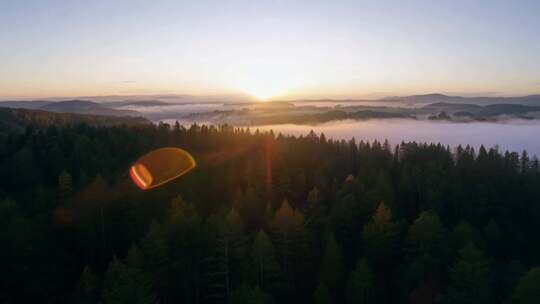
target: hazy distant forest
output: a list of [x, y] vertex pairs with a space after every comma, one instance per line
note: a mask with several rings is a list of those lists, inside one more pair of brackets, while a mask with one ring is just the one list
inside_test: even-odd
[[[336, 141], [314, 134], [298, 138], [229, 127], [183, 126], [176, 125], [92, 126], [79, 124], [0, 128], [0, 303], [404, 303], [538, 303], [540, 299], [540, 167], [538, 160], [527, 155], [490, 149], [406, 143], [394, 147], [382, 142]], [[139, 190], [128, 176], [129, 167], [140, 155], [162, 146], [179, 146], [191, 152], [199, 164], [188, 174], [164, 186], [147, 191]]]

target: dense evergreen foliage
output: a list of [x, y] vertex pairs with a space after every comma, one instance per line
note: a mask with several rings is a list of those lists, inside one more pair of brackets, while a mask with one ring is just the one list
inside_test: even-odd
[[[79, 303], [403, 303], [538, 303], [540, 284], [540, 245], [537, 234], [540, 229], [540, 168], [538, 159], [494, 149], [451, 148], [433, 144], [403, 143], [395, 147], [377, 142], [334, 141], [312, 133], [304, 137], [290, 137], [227, 127], [157, 125], [94, 127], [83, 125], [32, 127], [0, 130], [0, 270], [0, 302]], [[130, 164], [143, 153], [162, 146], [179, 146], [193, 153], [198, 165], [192, 172], [164, 186], [144, 192], [136, 187], [127, 174]]]

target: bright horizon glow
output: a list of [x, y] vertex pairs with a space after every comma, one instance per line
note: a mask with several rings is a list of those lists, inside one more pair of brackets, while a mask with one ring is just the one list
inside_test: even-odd
[[302, 79], [297, 76], [298, 72], [294, 63], [282, 63], [276, 60], [267, 58], [266, 60], [260, 59], [243, 65], [237, 68], [233, 68], [227, 73], [232, 81], [231, 87], [239, 91], [260, 101], [266, 101], [288, 96], [289, 92], [303, 85]]
[[540, 94], [540, 1], [436, 1], [420, 0], [407, 2], [346, 0], [334, 2], [320, 0], [278, 1], [183, 1], [163, 0], [151, 2], [95, 0], [90, 2], [61, 0], [33, 1], [4, 0], [0, 12], [2, 22], [0, 34], [0, 99], [82, 96], [170, 94], [215, 95], [244, 93], [260, 100], [311, 98], [364, 98], [431, 93], [502, 96]]

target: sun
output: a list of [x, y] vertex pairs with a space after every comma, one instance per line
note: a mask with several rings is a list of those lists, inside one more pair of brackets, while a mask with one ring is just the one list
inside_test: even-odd
[[261, 102], [268, 101], [285, 96], [298, 86], [298, 79], [295, 78], [295, 74], [280, 65], [264, 63], [256, 63], [248, 66], [244, 66], [236, 71], [233, 76], [234, 82], [233, 86], [238, 90], [252, 97]]
[[254, 77], [248, 81], [245, 81], [241, 88], [242, 91], [247, 94], [262, 102], [270, 100], [284, 95], [287, 90], [286, 84], [282, 84], [274, 79], [267, 79], [266, 77], [262, 77], [258, 78]]

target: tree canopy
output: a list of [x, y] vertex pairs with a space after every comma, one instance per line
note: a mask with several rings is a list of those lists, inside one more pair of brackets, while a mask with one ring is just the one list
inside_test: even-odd
[[[394, 147], [377, 141], [335, 140], [313, 134], [298, 137], [227, 126], [148, 124], [139, 125], [29, 124], [23, 128], [0, 125], [0, 267], [4, 274], [0, 279], [0, 303], [38, 302], [43, 303], [382, 303], [532, 303], [538, 301], [540, 250], [537, 234], [540, 229], [540, 167], [535, 156], [489, 148], [457, 147], [453, 150], [440, 144], [401, 143]], [[141, 191], [129, 179], [128, 170], [134, 161], [149, 150], [166, 146], [178, 146], [192, 153], [199, 165], [185, 176], [150, 191]]]

